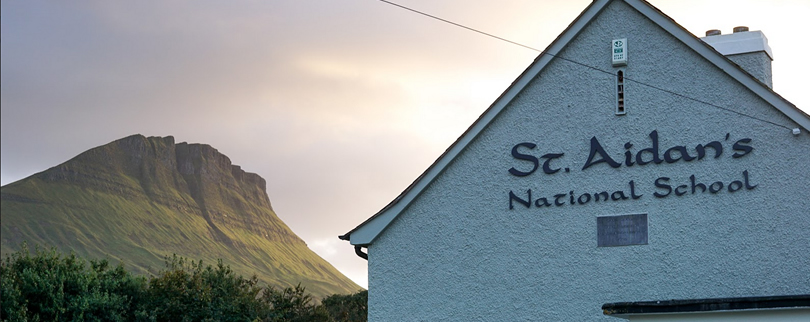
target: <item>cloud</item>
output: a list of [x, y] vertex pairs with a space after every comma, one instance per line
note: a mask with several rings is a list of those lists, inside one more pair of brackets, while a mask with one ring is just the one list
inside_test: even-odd
[[[509, 85], [539, 53], [375, 1], [267, 1], [87, 1], [75, 3], [39, 1], [2, 1], [0, 13], [2, 116], [1, 125], [3, 185], [65, 161], [83, 151], [135, 133], [175, 137], [179, 141], [211, 144], [246, 170], [267, 178], [269, 196], [278, 215], [325, 257], [334, 245], [347, 275], [365, 273], [365, 262], [355, 256], [350, 245], [335, 239], [381, 209], [428, 167]], [[661, 0], [652, 2], [697, 35], [708, 25], [728, 29], [734, 17], [756, 29], [764, 29], [775, 51], [774, 80], [777, 91], [801, 107], [808, 108], [802, 76], [806, 70], [790, 19], [778, 18], [809, 13], [807, 1], [776, 1], [764, 7], [757, 3], [720, 5], [749, 9], [729, 18], [725, 11], [712, 8], [697, 11], [680, 1]], [[591, 1], [556, 2], [519, 0], [497, 2], [413, 0], [408, 6], [543, 50]], [[318, 247], [311, 241], [333, 240]], [[766, 10], [778, 10], [778, 14], [761, 14]], [[754, 20], [773, 16], [778, 20]]]

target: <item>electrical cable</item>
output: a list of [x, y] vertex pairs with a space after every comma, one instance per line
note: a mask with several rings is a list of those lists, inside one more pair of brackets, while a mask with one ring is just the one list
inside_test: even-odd
[[[510, 40], [467, 26], [433, 15], [402, 5], [386, 0], [378, 0], [378, 1], [443, 22], [496, 39], [550, 56], [578, 65], [604, 73], [616, 76], [613, 72], [605, 70], [557, 55], [553, 54]], [[673, 95], [700, 103], [756, 120], [787, 129], [792, 131], [791, 127], [786, 126], [766, 120], [711, 103], [669, 90], [629, 78], [624, 77], [625, 80], [632, 82]]]

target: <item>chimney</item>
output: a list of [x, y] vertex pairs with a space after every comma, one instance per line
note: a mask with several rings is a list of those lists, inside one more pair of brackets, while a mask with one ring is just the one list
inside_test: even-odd
[[749, 31], [749, 27], [739, 26], [734, 28], [732, 34], [722, 35], [720, 31], [715, 29], [706, 32], [706, 37], [700, 38], [705, 42], [734, 62], [747, 72], [771, 88], [773, 88], [771, 63], [773, 59], [773, 53], [764, 34], [760, 31]]

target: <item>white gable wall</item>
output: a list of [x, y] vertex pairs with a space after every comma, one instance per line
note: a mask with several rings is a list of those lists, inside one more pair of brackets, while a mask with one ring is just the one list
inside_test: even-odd
[[[413, 320], [610, 320], [600, 312], [602, 303], [671, 299], [779, 295], [810, 293], [810, 190], [810, 135], [794, 136], [786, 129], [626, 81], [627, 116], [615, 116], [615, 77], [558, 59], [549, 64], [540, 74], [369, 247], [369, 321]], [[629, 63], [624, 69], [626, 77], [793, 128], [796, 124], [621, 1], [610, 4], [560, 55], [603, 70], [616, 71], [610, 64], [610, 40], [628, 37]], [[594, 136], [616, 161], [624, 161], [624, 144], [631, 141], [633, 153], [651, 146], [650, 133], [657, 130], [661, 154], [671, 146], [682, 145], [693, 155], [695, 145], [719, 141], [725, 149], [717, 160], [711, 155], [696, 161], [612, 167], [602, 162], [582, 171]], [[648, 213], [649, 245], [597, 248], [596, 216]], [[653, 184], [658, 177], [670, 177], [669, 185], [688, 184], [692, 174], [701, 183], [741, 181], [745, 170], [754, 189], [700, 193], [658, 198], [652, 194], [666, 192]], [[541, 170], [523, 178], [509, 174], [508, 169], [530, 170], [532, 164], [511, 157], [512, 146], [524, 142], [537, 143], [537, 149], [520, 151], [539, 157], [548, 153], [565, 153], [550, 165], [571, 170], [548, 175]], [[638, 199], [570, 205], [567, 195], [622, 190], [629, 195], [628, 182], [633, 180]], [[528, 209], [517, 203], [509, 210], [509, 191], [525, 199], [528, 188], [534, 198], [546, 197], [553, 203], [555, 194], [566, 194], [565, 205]], [[749, 137], [754, 151], [740, 158], [732, 158], [734, 141]]]

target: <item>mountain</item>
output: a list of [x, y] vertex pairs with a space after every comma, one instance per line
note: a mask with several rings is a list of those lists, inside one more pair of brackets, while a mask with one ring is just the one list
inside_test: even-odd
[[314, 296], [321, 298], [327, 295], [352, 293], [362, 289], [315, 253], [276, 216], [266, 192], [266, 181], [257, 174], [246, 172], [212, 147], [204, 144], [175, 143], [173, 137], [148, 137], [133, 135], [87, 151], [62, 164], [0, 188], [0, 252], [4, 255], [17, 250], [21, 243], [55, 246], [65, 252], [72, 251], [87, 258], [108, 258], [112, 263], [123, 262], [127, 268], [136, 273], [155, 273], [164, 267], [164, 256], [175, 254], [191, 259], [203, 259], [204, 263], [215, 264], [219, 258], [237, 273], [247, 277], [256, 274], [261, 282], [280, 287], [294, 286], [300, 282]]

